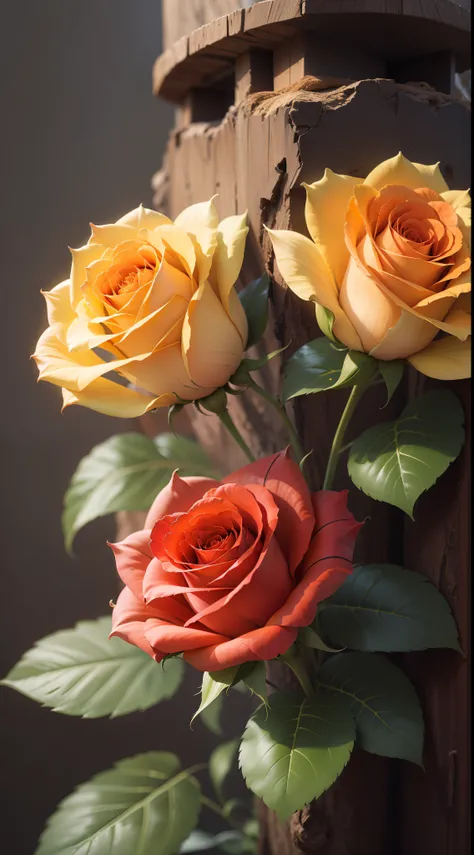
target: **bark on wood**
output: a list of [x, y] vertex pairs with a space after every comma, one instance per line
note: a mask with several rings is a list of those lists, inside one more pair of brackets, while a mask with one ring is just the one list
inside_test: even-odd
[[[312, 308], [289, 293], [274, 269], [273, 257], [264, 226], [304, 230], [302, 182], [319, 180], [325, 168], [362, 177], [378, 162], [402, 150], [407, 157], [421, 162], [440, 162], [450, 187], [469, 187], [468, 162], [469, 119], [466, 107], [424, 86], [404, 86], [385, 79], [335, 85], [335, 81], [307, 80], [283, 92], [256, 94], [229, 111], [223, 123], [201, 123], [176, 131], [170, 140], [166, 161], [169, 215], [175, 216], [186, 206], [218, 193], [217, 206], [222, 217], [248, 209], [251, 232], [241, 281], [247, 282], [265, 268], [276, 276], [272, 290], [273, 320], [265, 342], [267, 348], [289, 344], [284, 358], [318, 333]], [[427, 775], [403, 765], [357, 752], [344, 774], [321, 800], [295, 815], [284, 828], [271, 813], [261, 808], [262, 826], [261, 855], [293, 855], [298, 852], [332, 855], [462, 855], [467, 838], [467, 771], [466, 761], [468, 676], [457, 658], [436, 653], [431, 658], [408, 658], [428, 710]], [[449, 595], [467, 645], [467, 511], [463, 497], [467, 481], [456, 481], [466, 465], [466, 458], [439, 482], [438, 492], [457, 496], [448, 510], [435, 492], [420, 501], [419, 523], [406, 526], [401, 514], [352, 490], [350, 504], [358, 519], [368, 518], [358, 548], [358, 560], [398, 561], [432, 576]], [[314, 450], [309, 464], [314, 487], [320, 487], [331, 438], [345, 398], [344, 391], [305, 399], [294, 408], [305, 451]], [[270, 453], [285, 443], [272, 415], [259, 402], [246, 397], [232, 400], [233, 415], [255, 455]], [[203, 445], [230, 469], [244, 462], [239, 451], [224, 436], [215, 418], [200, 416], [189, 409], [192, 426]], [[380, 389], [361, 403], [353, 428], [354, 436], [378, 418], [389, 419], [402, 408], [407, 390], [402, 388], [389, 408], [378, 412], [384, 401]], [[341, 465], [336, 488], [350, 486]], [[278, 382], [276, 361], [266, 382]], [[403, 549], [403, 530], [408, 532]]]

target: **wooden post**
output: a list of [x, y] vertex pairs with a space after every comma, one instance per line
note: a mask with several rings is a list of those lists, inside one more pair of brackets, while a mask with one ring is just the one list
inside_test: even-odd
[[[181, 4], [163, 0], [168, 32], [179, 38], [158, 58], [154, 71], [154, 92], [183, 108], [179, 128], [171, 135], [166, 156], [166, 180], [159, 179], [161, 207], [166, 186], [168, 212], [175, 217], [183, 207], [218, 194], [217, 204], [221, 217], [248, 210], [251, 231], [242, 277], [244, 283], [265, 269], [276, 275], [272, 293], [273, 316], [265, 347], [290, 344], [284, 358], [319, 334], [312, 308], [289, 293], [275, 271], [273, 255], [263, 226], [304, 230], [302, 182], [319, 180], [325, 168], [363, 178], [378, 162], [401, 151], [413, 161], [432, 163], [438, 161], [451, 188], [469, 187], [469, 117], [467, 104], [452, 96], [452, 71], [469, 68], [469, 0], [264, 0], [251, 5], [233, 0], [195, 0], [192, 6], [201, 16], [193, 33], [183, 27]], [[425, 773], [407, 765], [358, 752], [329, 793], [282, 825], [262, 807], [261, 855], [293, 855], [298, 852], [343, 855], [463, 855], [469, 851], [468, 698], [468, 667], [457, 655], [436, 653], [406, 657], [406, 666], [423, 697], [427, 726]], [[463, 457], [418, 504], [416, 524], [407, 523], [402, 514], [351, 490], [351, 508], [360, 519], [370, 516], [359, 545], [359, 560], [393, 561], [429, 575], [449, 598], [459, 624], [464, 650], [469, 647], [469, 566], [467, 448]], [[294, 409], [305, 451], [315, 450], [310, 463], [313, 484], [320, 487], [331, 436], [345, 400], [343, 391], [304, 399]], [[233, 415], [255, 454], [271, 453], [285, 442], [264, 406], [246, 397], [232, 401]], [[232, 448], [212, 418], [204, 418], [191, 413], [195, 435], [215, 455], [230, 467], [242, 464], [241, 453]], [[376, 391], [356, 416], [354, 436], [371, 423], [371, 414], [390, 420], [421, 381], [414, 373], [380, 416], [383, 396]], [[235, 106], [215, 98], [216, 89], [234, 93]], [[452, 384], [468, 407], [468, 383]], [[197, 91], [202, 103], [213, 100], [207, 116], [197, 112]], [[265, 382], [278, 383], [278, 367], [274, 362]], [[216, 21], [211, 10], [221, 3], [227, 14]], [[337, 487], [350, 486], [342, 466]]]

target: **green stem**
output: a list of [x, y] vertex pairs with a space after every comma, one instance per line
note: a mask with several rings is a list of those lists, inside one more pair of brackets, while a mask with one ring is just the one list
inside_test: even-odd
[[256, 383], [250, 377], [248, 385], [251, 389], [273, 407], [283, 422], [287, 431], [290, 443], [299, 465], [305, 456], [297, 433], [289, 416], [288, 415], [284, 406], [280, 401]]
[[344, 449], [343, 445], [345, 434], [358, 402], [368, 386], [361, 384], [354, 386], [349, 397], [342, 415], [334, 437], [329, 457], [322, 490], [328, 490], [332, 488], [333, 483], [341, 453]]
[[243, 438], [229, 415], [228, 411], [218, 413], [218, 416], [221, 422], [248, 458], [251, 463], [255, 462], [255, 458], [250, 449]]
[[312, 698], [316, 694], [305, 666], [297, 652], [292, 647], [290, 650], [282, 656], [282, 658], [297, 678], [307, 698]]

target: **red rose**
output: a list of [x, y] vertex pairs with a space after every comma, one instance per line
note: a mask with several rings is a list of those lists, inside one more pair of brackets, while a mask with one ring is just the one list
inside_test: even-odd
[[222, 482], [196, 477], [181, 479], [176, 473], [167, 487], [159, 494], [148, 515], [145, 529], [112, 546], [119, 574], [126, 585], [113, 611], [113, 634], [141, 648], [159, 661], [168, 654], [184, 653], [184, 658], [200, 671], [214, 671], [257, 660], [269, 660], [286, 652], [296, 639], [298, 628], [312, 623], [319, 602], [333, 594], [351, 572], [353, 549], [360, 526], [347, 508], [347, 492], [319, 492], [311, 495], [298, 467], [285, 452], [260, 460], [225, 478]]

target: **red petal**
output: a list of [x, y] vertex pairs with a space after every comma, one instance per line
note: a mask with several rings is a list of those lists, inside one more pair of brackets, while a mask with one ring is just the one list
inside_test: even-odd
[[297, 630], [274, 626], [266, 626], [226, 642], [184, 653], [184, 658], [194, 667], [200, 671], [217, 671], [252, 661], [264, 661], [273, 659], [287, 651], [296, 640]]
[[357, 522], [347, 508], [347, 491], [337, 493], [324, 491], [313, 496], [317, 521], [317, 527], [300, 571], [303, 577], [288, 599], [285, 605], [274, 614], [269, 623], [278, 625], [300, 627], [308, 625], [314, 620], [318, 603], [334, 593], [352, 571], [352, 559], [356, 539], [362, 524]]
[[[153, 658], [155, 658], [155, 653], [145, 638], [144, 634], [145, 624], [148, 617], [148, 610], [145, 604], [134, 596], [132, 592], [126, 587], [120, 594], [112, 613], [112, 630], [109, 637], [117, 636], [121, 638], [125, 641], [138, 647]], [[156, 657], [158, 662], [163, 657]]]
[[153, 620], [148, 620], [145, 630], [145, 636], [152, 648], [160, 654], [180, 653], [184, 651], [192, 650], [206, 645], [223, 643], [229, 640], [226, 636], [219, 635], [199, 629], [190, 629], [170, 624], [163, 621]]
[[118, 574], [124, 583], [138, 598], [142, 598], [142, 585], [144, 576], [148, 566], [153, 557], [149, 548], [150, 534], [150, 530], [142, 530], [129, 535], [124, 541], [114, 544], [110, 543], [108, 544], [114, 552]]
[[287, 451], [261, 459], [226, 477], [224, 483], [234, 482], [249, 485], [253, 483], [263, 485], [271, 492], [279, 510], [279, 517], [276, 535], [281, 548], [288, 562], [291, 572], [294, 572], [301, 561], [308, 547], [314, 526], [314, 516], [310, 492], [298, 466], [289, 456]]
[[148, 514], [145, 527], [152, 528], [156, 521], [169, 514], [186, 512], [193, 504], [204, 496], [207, 491], [218, 485], [217, 480], [201, 477], [193, 477], [181, 478], [176, 471], [167, 485], [157, 496]]
[[275, 538], [270, 534], [267, 543], [263, 548], [260, 558], [238, 586], [223, 596], [206, 594], [188, 594], [187, 598], [196, 615], [188, 622], [189, 626], [198, 621], [213, 630], [232, 636], [240, 636], [266, 624], [275, 611], [289, 596], [293, 582], [285, 559]]

